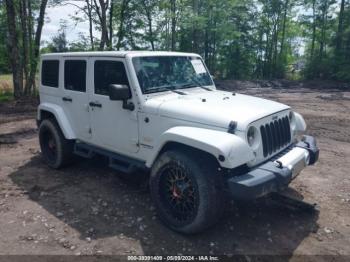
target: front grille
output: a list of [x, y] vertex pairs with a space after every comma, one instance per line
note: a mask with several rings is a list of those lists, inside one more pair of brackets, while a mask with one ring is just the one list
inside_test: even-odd
[[261, 125], [260, 129], [262, 138], [263, 148], [263, 153], [264, 157], [266, 157], [281, 149], [285, 146], [289, 144], [291, 140], [291, 136], [289, 119], [287, 116], [280, 119], [271, 122], [264, 125]]

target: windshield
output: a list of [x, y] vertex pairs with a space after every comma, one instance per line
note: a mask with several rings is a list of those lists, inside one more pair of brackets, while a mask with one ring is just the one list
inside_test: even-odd
[[204, 86], [209, 86], [213, 85], [212, 80], [201, 59], [197, 57], [177, 56], [156, 56], [152, 57], [139, 57], [133, 58], [133, 63], [142, 92], [146, 94], [171, 90], [175, 90], [193, 87]]

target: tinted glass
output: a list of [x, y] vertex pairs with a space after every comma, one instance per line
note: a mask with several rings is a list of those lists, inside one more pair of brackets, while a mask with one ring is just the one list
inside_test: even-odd
[[42, 85], [47, 86], [58, 88], [59, 72], [59, 61], [57, 60], [44, 60], [42, 63], [42, 72], [41, 79]]
[[65, 89], [70, 90], [82, 92], [86, 92], [86, 61], [82, 60], [66, 60], [65, 63], [64, 75]]
[[124, 65], [122, 62], [114, 61], [96, 61], [94, 67], [94, 76], [95, 94], [108, 95], [109, 84], [125, 85], [129, 85]]
[[172, 89], [179, 89], [202, 86], [209, 86], [213, 85], [211, 78], [204, 64], [201, 59], [197, 57], [175, 56], [155, 56], [153, 57], [139, 57], [133, 58], [133, 63], [137, 76], [140, 85], [143, 93], [149, 93], [160, 92]]

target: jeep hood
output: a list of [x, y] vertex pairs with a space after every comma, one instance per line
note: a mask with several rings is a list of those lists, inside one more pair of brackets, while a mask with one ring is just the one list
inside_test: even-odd
[[155, 113], [161, 116], [218, 127], [227, 129], [231, 121], [237, 121], [237, 130], [245, 130], [249, 124], [259, 119], [290, 108], [284, 104], [256, 97], [240, 94], [235, 94], [228, 92], [216, 90], [212, 92], [200, 89], [183, 91], [188, 95], [180, 95], [173, 93], [169, 93], [149, 98], [145, 104], [145, 111], [151, 113]]

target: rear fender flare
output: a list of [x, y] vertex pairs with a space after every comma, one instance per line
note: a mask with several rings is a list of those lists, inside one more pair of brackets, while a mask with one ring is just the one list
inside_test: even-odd
[[41, 121], [42, 120], [42, 112], [45, 111], [52, 113], [54, 116], [66, 139], [76, 139], [76, 136], [64, 111], [60, 106], [54, 104], [48, 103], [43, 103], [39, 105], [37, 115], [37, 120]]

